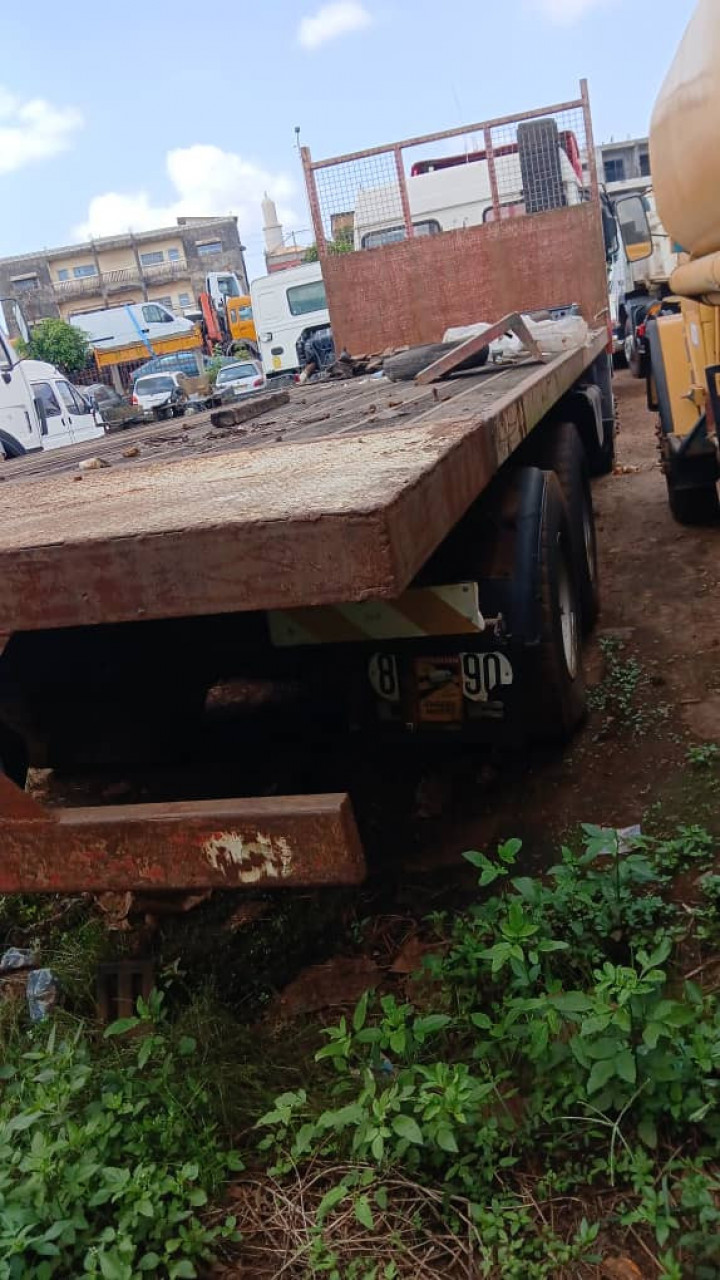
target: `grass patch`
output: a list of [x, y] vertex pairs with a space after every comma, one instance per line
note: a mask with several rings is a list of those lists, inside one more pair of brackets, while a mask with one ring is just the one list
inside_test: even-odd
[[658, 701], [652, 678], [638, 658], [629, 654], [623, 641], [617, 637], [609, 636], [599, 640], [599, 646], [604, 658], [605, 672], [601, 683], [588, 691], [588, 705], [598, 718], [599, 726], [596, 737], [604, 738], [618, 732], [627, 732], [638, 739], [656, 731], [669, 720], [670, 706]]

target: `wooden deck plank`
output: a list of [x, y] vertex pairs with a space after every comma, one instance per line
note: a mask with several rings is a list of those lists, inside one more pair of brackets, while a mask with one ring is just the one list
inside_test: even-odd
[[[157, 424], [88, 446], [4, 464], [0, 537], [0, 632], [197, 614], [309, 605], [399, 595], [521, 439], [603, 348], [605, 335], [597, 335], [590, 346], [540, 367], [532, 365], [458, 378], [420, 396], [414, 384], [347, 383], [294, 393], [288, 406], [249, 423], [241, 438], [218, 432], [204, 423]], [[102, 452], [113, 465], [97, 471], [78, 472], [78, 458]], [[123, 451], [137, 444], [138, 457], [123, 459]]]

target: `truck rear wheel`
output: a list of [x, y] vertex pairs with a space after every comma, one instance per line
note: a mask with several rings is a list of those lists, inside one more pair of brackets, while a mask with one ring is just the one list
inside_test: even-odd
[[626, 322], [625, 333], [625, 358], [627, 366], [634, 378], [640, 379], [647, 377], [647, 362], [642, 353], [638, 350], [636, 337], [632, 321], [629, 317]]
[[21, 787], [25, 787], [28, 766], [27, 757], [23, 743], [16, 735], [0, 726], [0, 772]]
[[585, 451], [576, 426], [570, 422], [558, 422], [541, 429], [534, 460], [540, 468], [554, 472], [558, 479], [568, 512], [570, 545], [579, 598], [583, 633], [587, 634], [596, 623], [600, 605], [596, 532], [589, 472]]
[[559, 480], [550, 474], [546, 488], [540, 540], [539, 586], [541, 625], [540, 643], [531, 687], [533, 739], [561, 742], [569, 738], [585, 717], [587, 707], [581, 644], [581, 612], [575, 573], [570, 523]]

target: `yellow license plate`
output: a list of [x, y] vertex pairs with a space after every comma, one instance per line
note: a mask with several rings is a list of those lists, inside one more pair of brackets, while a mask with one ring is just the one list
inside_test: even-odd
[[425, 723], [461, 723], [464, 717], [463, 706], [463, 690], [460, 660], [457, 655], [439, 658], [417, 658], [414, 663], [417, 715], [418, 721]]

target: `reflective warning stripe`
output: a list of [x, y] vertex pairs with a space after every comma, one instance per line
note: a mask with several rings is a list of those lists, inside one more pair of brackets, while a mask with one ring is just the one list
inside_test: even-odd
[[475, 634], [483, 632], [485, 624], [479, 608], [477, 583], [462, 583], [409, 590], [395, 602], [371, 601], [340, 605], [269, 612], [268, 617], [272, 643], [279, 647], [319, 644], [360, 642], [370, 640], [415, 639], [424, 637]]

